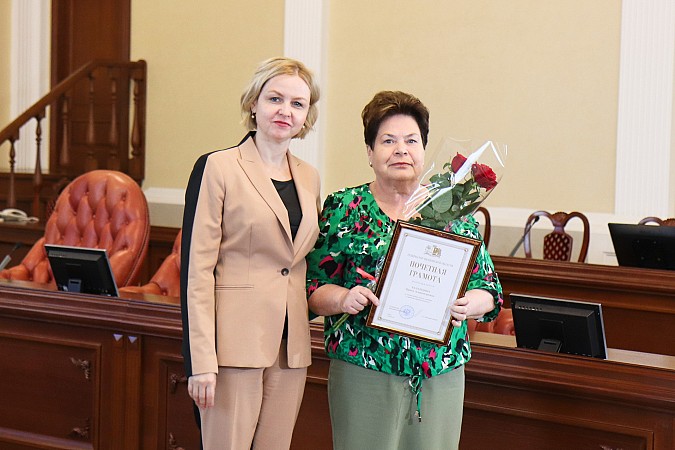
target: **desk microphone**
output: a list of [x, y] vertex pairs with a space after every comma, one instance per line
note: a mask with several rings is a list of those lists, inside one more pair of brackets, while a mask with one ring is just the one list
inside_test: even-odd
[[19, 242], [17, 242], [9, 253], [3, 258], [2, 262], [0, 262], [0, 270], [2, 270], [8, 265], [11, 260], [11, 254], [23, 245]]
[[513, 257], [522, 244], [524, 240], [526, 235], [528, 234], [535, 223], [539, 221], [540, 216], [535, 216], [532, 222], [527, 225], [523, 234], [512, 250], [509, 255], [509, 257]]

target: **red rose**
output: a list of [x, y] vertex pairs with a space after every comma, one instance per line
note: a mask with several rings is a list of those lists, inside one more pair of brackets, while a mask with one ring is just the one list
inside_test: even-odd
[[485, 188], [486, 190], [490, 190], [497, 185], [497, 179], [496, 175], [492, 169], [488, 165], [476, 163], [472, 167], [472, 174], [477, 184], [481, 187]]
[[457, 153], [451, 162], [451, 168], [452, 172], [457, 173], [458, 171], [465, 162], [468, 159], [462, 155], [458, 153]]

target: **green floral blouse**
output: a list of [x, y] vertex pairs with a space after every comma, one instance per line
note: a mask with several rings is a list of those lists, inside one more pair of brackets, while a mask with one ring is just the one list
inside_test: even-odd
[[[385, 256], [395, 224], [378, 206], [367, 183], [360, 186], [340, 190], [327, 197], [319, 220], [320, 234], [314, 249], [307, 257], [307, 284], [308, 296], [323, 284], [334, 284], [349, 288], [359, 285], [368, 285], [369, 279], [363, 273], [375, 276], [376, 266], [379, 259]], [[447, 372], [466, 363], [472, 357], [465, 321], [460, 328], [453, 328], [448, 347], [381, 331], [367, 326], [368, 307], [358, 314], [350, 316], [344, 324], [325, 338], [325, 347], [328, 356], [370, 369], [401, 376], [408, 376], [417, 381]], [[482, 244], [467, 289], [482, 289], [491, 293], [494, 299], [495, 308], [483, 317], [482, 321], [491, 321], [497, 316], [503, 302], [501, 287], [491, 259], [485, 248]], [[476, 221], [471, 215], [451, 223], [451, 231], [459, 235], [480, 239]], [[327, 332], [342, 315], [325, 316], [324, 328]]]

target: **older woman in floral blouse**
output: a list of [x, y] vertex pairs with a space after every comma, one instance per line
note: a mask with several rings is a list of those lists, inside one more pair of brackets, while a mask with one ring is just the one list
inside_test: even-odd
[[[314, 249], [308, 256], [308, 283], [309, 307], [315, 314], [325, 316], [326, 352], [331, 359], [328, 386], [334, 449], [450, 449], [458, 447], [461, 426], [464, 391], [464, 365], [472, 356], [467, 334], [466, 319], [491, 320], [497, 316], [502, 302], [502, 290], [489, 255], [482, 244], [464, 297], [457, 300], [451, 308], [453, 330], [449, 344], [444, 346], [385, 332], [365, 326], [370, 305], [379, 305], [379, 300], [367, 286], [375, 274], [377, 262], [385, 256], [396, 221], [403, 218], [403, 212], [410, 197], [417, 187], [423, 166], [429, 126], [428, 110], [416, 97], [405, 93], [385, 91], [378, 93], [364, 109], [362, 114], [368, 159], [375, 175], [375, 181], [335, 192], [326, 198], [319, 222], [320, 235]], [[469, 216], [450, 223], [450, 230], [456, 234], [480, 239], [476, 221]], [[348, 320], [334, 330], [333, 325], [345, 313], [350, 314]]]

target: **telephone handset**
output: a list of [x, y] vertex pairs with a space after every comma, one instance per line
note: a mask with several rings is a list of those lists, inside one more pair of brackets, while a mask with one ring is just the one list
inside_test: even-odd
[[21, 210], [13, 208], [8, 208], [0, 211], [0, 220], [6, 222], [36, 222], [39, 220], [35, 217], [29, 217], [27, 213]]

